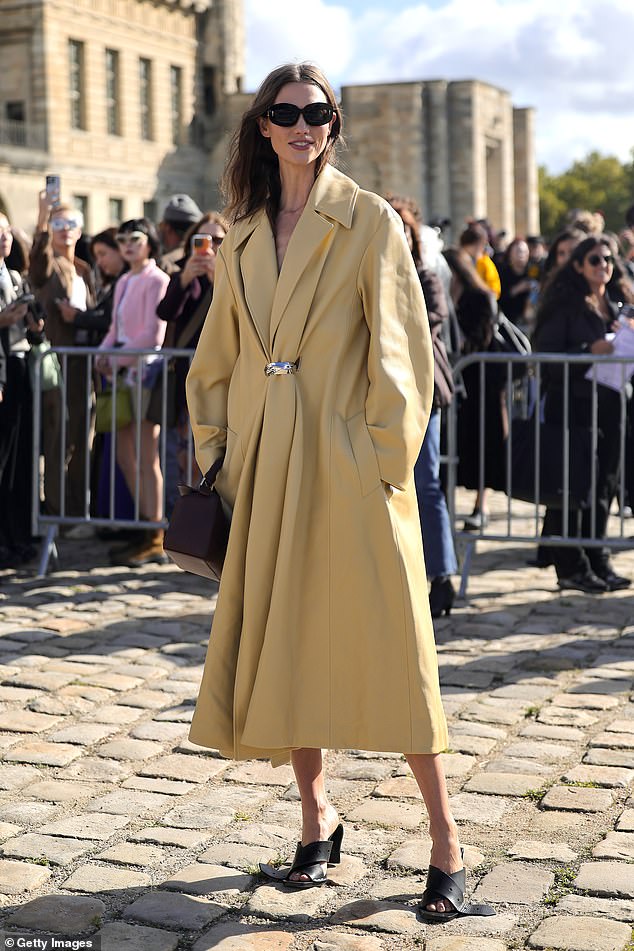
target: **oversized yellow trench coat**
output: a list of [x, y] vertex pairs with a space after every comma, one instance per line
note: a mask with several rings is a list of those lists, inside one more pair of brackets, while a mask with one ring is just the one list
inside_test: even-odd
[[[279, 276], [273, 233], [264, 211], [232, 226], [219, 252], [213, 300], [186, 384], [198, 462], [204, 473], [221, 454], [226, 453], [215, 487], [233, 511], [231, 532], [199, 697], [190, 732], [190, 740], [233, 758], [270, 758], [274, 765], [288, 761], [291, 748], [348, 748], [425, 753], [445, 750], [448, 738], [440, 696], [413, 471], [428, 419], [433, 385], [432, 350], [423, 296], [400, 219], [380, 197], [364, 191], [331, 166], [323, 168], [290, 240]], [[271, 361], [300, 361], [296, 374], [265, 377], [264, 366]], [[389, 500], [382, 481], [396, 488]]]

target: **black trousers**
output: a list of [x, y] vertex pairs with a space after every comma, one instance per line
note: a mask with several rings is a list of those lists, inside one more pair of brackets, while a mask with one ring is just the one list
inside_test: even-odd
[[[597, 403], [598, 431], [596, 463], [597, 467], [595, 503], [595, 526], [592, 532], [592, 509], [568, 509], [568, 535], [573, 536], [590, 537], [601, 539], [606, 537], [609, 509], [617, 488], [619, 476], [619, 460], [621, 436], [620, 426], [621, 406], [620, 394], [600, 384], [597, 388]], [[590, 571], [600, 574], [610, 567], [609, 550], [605, 547], [555, 546], [548, 548], [559, 579]], [[575, 388], [570, 401], [570, 425], [591, 425], [592, 415], [591, 389], [589, 385]], [[542, 537], [563, 534], [563, 508], [547, 508], [542, 527]], [[562, 394], [558, 389], [547, 393], [545, 407], [545, 419], [549, 422], [562, 422]], [[576, 462], [571, 458], [571, 467]]]
[[0, 545], [12, 549], [28, 545], [31, 539], [32, 457], [32, 398], [26, 359], [16, 356], [9, 356], [7, 363], [7, 379], [0, 408]]

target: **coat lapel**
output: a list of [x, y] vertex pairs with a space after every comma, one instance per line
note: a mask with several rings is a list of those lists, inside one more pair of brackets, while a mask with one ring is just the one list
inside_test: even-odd
[[270, 336], [272, 349], [277, 330], [294, 291], [301, 279], [301, 309], [307, 318], [315, 291], [330, 245], [330, 237], [334, 230], [333, 222], [321, 217], [308, 203], [292, 234], [284, 259], [273, 301], [270, 326]]
[[303, 213], [293, 233], [287, 249], [274, 296], [270, 325], [270, 337], [272, 350], [277, 330], [293, 294], [297, 288], [304, 319], [297, 337], [298, 343], [309, 314], [316, 288], [330, 248], [337, 223], [350, 227], [358, 185], [337, 171], [330, 165], [326, 165], [316, 180]]
[[247, 236], [240, 253], [240, 269], [246, 304], [252, 318], [265, 354], [270, 355], [269, 347], [271, 314], [278, 280], [277, 262], [274, 239], [268, 218], [265, 212], [261, 212], [253, 229]]

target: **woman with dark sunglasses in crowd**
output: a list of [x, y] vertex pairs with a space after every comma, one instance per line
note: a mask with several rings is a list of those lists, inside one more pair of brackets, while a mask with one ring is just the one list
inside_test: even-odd
[[[573, 251], [567, 263], [553, 273], [543, 292], [537, 313], [534, 347], [535, 352], [605, 355], [613, 352], [613, 344], [605, 337], [613, 328], [620, 312], [605, 291], [613, 275], [614, 259], [607, 240], [592, 235], [580, 242]], [[594, 503], [596, 523], [592, 534], [592, 506], [578, 509], [570, 505], [568, 513], [569, 535], [601, 539], [606, 537], [609, 509], [616, 490], [619, 469], [621, 402], [621, 394], [600, 383], [597, 387], [598, 418], [596, 488]], [[600, 593], [629, 587], [630, 581], [616, 573], [611, 565], [609, 549], [603, 547], [555, 546], [549, 548], [560, 588]], [[585, 378], [589, 365], [578, 364], [569, 366], [569, 413], [567, 423], [572, 434], [574, 427], [589, 429], [592, 424], [592, 382]], [[542, 371], [545, 389], [544, 417], [546, 422], [564, 426], [564, 365], [548, 364]], [[544, 517], [542, 536], [561, 536], [563, 532], [563, 509], [548, 506]], [[572, 437], [570, 471], [578, 475], [582, 461], [575, 457]], [[588, 473], [588, 487], [592, 479]]]
[[330, 83], [316, 66], [304, 63], [281, 66], [264, 80], [233, 139], [225, 181], [232, 224], [218, 255], [213, 301], [188, 376], [187, 392], [199, 466], [205, 473], [221, 462], [215, 487], [233, 515], [203, 679], [190, 733], [191, 740], [235, 759], [268, 758], [276, 765], [291, 761], [302, 802], [302, 836], [290, 870], [262, 866], [265, 875], [297, 889], [319, 886], [327, 881], [327, 863], [339, 862], [344, 828], [326, 794], [322, 748], [404, 751], [426, 802], [432, 842], [431, 863], [421, 914], [439, 920], [491, 910], [464, 905], [464, 868], [439, 754], [448, 746], [441, 702], [413, 473], [430, 412], [434, 376], [430, 334], [421, 287], [399, 217], [383, 199], [363, 190], [332, 166], [343, 117]]

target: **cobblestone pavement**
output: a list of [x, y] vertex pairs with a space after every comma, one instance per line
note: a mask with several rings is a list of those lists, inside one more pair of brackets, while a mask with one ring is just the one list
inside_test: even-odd
[[[531, 547], [479, 543], [467, 602], [437, 624], [442, 686], [450, 722], [451, 750], [444, 756], [454, 811], [460, 826], [471, 896], [495, 904], [498, 916], [425, 927], [416, 916], [429, 854], [424, 808], [405, 762], [399, 755], [344, 751], [328, 753], [329, 789], [345, 823], [344, 858], [326, 888], [292, 892], [267, 884], [257, 873], [257, 862], [292, 855], [299, 828], [298, 798], [290, 769], [259, 762], [232, 763], [188, 743], [187, 732], [203, 664], [215, 587], [170, 567], [136, 570], [106, 567], [104, 543], [60, 542], [61, 565], [44, 580], [8, 572], [0, 574], [0, 918], [7, 936], [16, 932], [101, 936], [105, 951], [208, 951], [501, 951], [524, 948], [582, 951], [632, 951], [634, 908], [634, 702], [634, 594], [627, 591], [600, 597], [555, 592], [554, 571], [527, 567]], [[634, 577], [634, 552], [617, 555], [617, 569]]]

